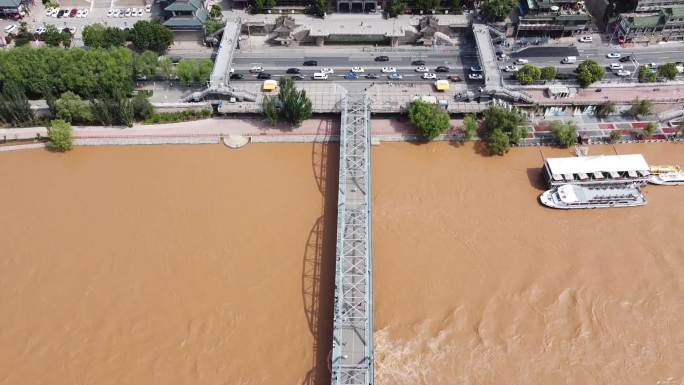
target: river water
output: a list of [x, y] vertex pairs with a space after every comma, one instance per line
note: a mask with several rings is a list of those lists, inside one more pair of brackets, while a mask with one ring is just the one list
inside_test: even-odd
[[[0, 245], [0, 385], [53, 384], [325, 384], [328, 377], [326, 361], [329, 349], [334, 255], [337, 146], [289, 145], [252, 145], [235, 152], [220, 146], [171, 146], [80, 148], [66, 154], [32, 151], [0, 154]], [[504, 157], [482, 157], [474, 147], [437, 143], [428, 145], [384, 144], [373, 149], [373, 178], [375, 281], [376, 377], [378, 385], [425, 384], [684, 384], [684, 375], [684, 209], [684, 188], [648, 186], [649, 205], [640, 208], [561, 212], [540, 207], [536, 199], [541, 190], [539, 148], [515, 149]], [[684, 163], [683, 145], [658, 144], [615, 147], [621, 153], [642, 152], [650, 163]], [[542, 149], [545, 156], [566, 155], [568, 150]], [[590, 148], [592, 154], [613, 152], [608, 146]]]

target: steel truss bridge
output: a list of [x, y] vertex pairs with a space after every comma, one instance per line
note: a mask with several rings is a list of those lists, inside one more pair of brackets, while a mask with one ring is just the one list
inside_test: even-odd
[[349, 94], [342, 99], [341, 112], [339, 177], [335, 290], [332, 352], [331, 359], [332, 385], [374, 385], [373, 354], [373, 337], [371, 213], [370, 126], [370, 101], [365, 94]]

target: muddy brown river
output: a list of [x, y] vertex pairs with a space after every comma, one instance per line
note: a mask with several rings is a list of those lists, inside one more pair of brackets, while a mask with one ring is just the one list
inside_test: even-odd
[[[337, 147], [320, 145], [259, 145], [233, 151], [221, 146], [169, 146], [78, 148], [64, 155], [39, 150], [0, 153], [0, 385], [61, 384], [96, 385], [145, 384], [183, 385], [328, 384], [327, 356], [329, 352], [335, 230]], [[683, 385], [684, 377], [684, 188], [647, 186], [648, 206], [625, 209], [558, 211], [539, 207], [541, 154], [539, 148], [515, 149], [504, 157], [483, 157], [473, 146], [396, 144], [383, 144], [373, 149], [376, 381], [377, 385], [456, 384]], [[684, 144], [615, 146], [620, 153], [643, 153], [650, 164], [684, 163]], [[563, 156], [569, 151], [543, 148], [545, 156]], [[614, 152], [612, 146], [590, 148], [592, 154]]]

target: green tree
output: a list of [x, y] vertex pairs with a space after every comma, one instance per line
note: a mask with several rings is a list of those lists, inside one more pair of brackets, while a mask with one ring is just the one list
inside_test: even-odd
[[522, 115], [516, 110], [510, 110], [500, 107], [491, 107], [484, 112], [484, 125], [488, 133], [492, 134], [495, 130], [499, 130], [508, 136], [510, 143], [516, 144], [525, 137], [527, 133], [524, 127], [521, 126], [523, 119]]
[[424, 12], [429, 12], [438, 8], [440, 4], [440, 0], [416, 0], [416, 7], [420, 10]]
[[214, 4], [211, 6], [210, 13], [210, 17], [214, 19], [219, 19], [223, 17], [221, 8], [218, 4]]
[[649, 137], [653, 135], [656, 131], [658, 129], [658, 125], [654, 122], [649, 122], [643, 129], [643, 133], [645, 137]]
[[63, 39], [62, 32], [57, 29], [54, 25], [48, 25], [45, 31], [42, 36], [44, 41], [47, 46], [52, 47], [57, 47], [61, 44]]
[[550, 81], [554, 80], [556, 76], [556, 68], [552, 66], [546, 66], [548, 67], [543, 67], [541, 70], [541, 79], [545, 80]]
[[33, 121], [34, 115], [30, 107], [30, 104], [26, 95], [21, 86], [15, 82], [12, 81], [3, 83], [2, 92], [0, 95], [0, 121], [6, 125], [17, 126], [21, 126]]
[[120, 124], [128, 126], [132, 126], [134, 118], [133, 104], [130, 99], [120, 96], [111, 96], [105, 95], [100, 98], [94, 99], [91, 102], [91, 106], [94, 118], [98, 122], [103, 125], [113, 125]]
[[55, 115], [57, 119], [72, 123], [88, 123], [94, 120], [89, 103], [87, 101], [83, 101], [80, 97], [71, 91], [64, 92], [60, 98], [55, 101]]
[[644, 99], [640, 99], [637, 97], [632, 103], [632, 105], [628, 112], [631, 115], [638, 118], [647, 115], [651, 114], [653, 110], [653, 104], [650, 100]]
[[183, 59], [176, 65], [176, 74], [184, 85], [189, 85], [192, 83], [204, 83], [208, 81], [213, 67], [213, 64], [210, 59]]
[[169, 58], [164, 56], [158, 58], [158, 68], [159, 74], [163, 76], [164, 78], [169, 79], [173, 76], [174, 72], [174, 68], [173, 64]]
[[655, 72], [649, 68], [645, 66], [641, 66], [639, 70], [639, 78], [640, 82], [656, 82], [657, 80], [657, 76]]
[[263, 112], [266, 119], [270, 124], [274, 126], [277, 124], [279, 116], [278, 105], [278, 98], [271, 96], [264, 96], [263, 100], [262, 105]]
[[452, 12], [458, 13], [462, 12], [463, 8], [463, 4], [461, 0], [450, 0], [449, 3], [449, 10]]
[[103, 48], [107, 47], [107, 40], [106, 36], [107, 32], [107, 28], [102, 24], [96, 23], [94, 24], [86, 25], [82, 31], [82, 38], [85, 45], [92, 48]]
[[302, 121], [312, 116], [312, 104], [305, 91], [303, 90], [297, 90], [292, 79], [285, 78], [281, 78], [279, 82], [279, 87], [280, 89], [278, 97], [281, 103], [280, 116], [284, 121], [291, 125], [296, 127], [300, 125]]
[[72, 129], [71, 124], [63, 120], [58, 119], [51, 121], [48, 130], [49, 147], [59, 151], [68, 151], [72, 149]]
[[131, 101], [134, 119], [139, 121], [143, 121], [151, 117], [154, 112], [154, 108], [149, 101], [147, 96], [143, 93], [139, 93], [133, 97]]
[[389, 13], [390, 17], [396, 17], [405, 13], [407, 7], [407, 3], [406, 0], [392, 0], [389, 9]]
[[616, 112], [616, 104], [610, 101], [607, 101], [595, 107], [595, 115], [598, 117], [605, 117]]
[[409, 119], [425, 139], [432, 140], [440, 135], [450, 127], [449, 114], [437, 105], [424, 102], [424, 101], [417, 100], [411, 103], [408, 110], [409, 115]]
[[580, 63], [576, 71], [577, 73], [577, 80], [581, 87], [585, 88], [591, 84], [602, 79], [605, 74], [604, 68], [594, 61], [590, 60], [587, 60], [581, 63]]
[[27, 45], [33, 38], [33, 34], [29, 33], [26, 22], [21, 22], [17, 33], [14, 39], [15, 46], [18, 47]]
[[497, 155], [503, 155], [510, 150], [510, 140], [508, 135], [499, 129], [494, 129], [489, 135], [487, 139], [487, 146], [490, 152]]
[[532, 84], [539, 80], [541, 76], [541, 70], [537, 67], [530, 64], [525, 64], [517, 73], [517, 79], [521, 84], [526, 85]]
[[221, 29], [225, 27], [226, 22], [221, 20], [209, 19], [205, 25], [205, 29], [207, 34], [210, 35]]
[[277, 1], [275, 0], [266, 0], [266, 4], [265, 5], [267, 9], [272, 9], [276, 7], [277, 5]]
[[487, 17], [495, 21], [502, 21], [509, 15], [516, 4], [515, 0], [483, 0], [480, 5], [482, 13]]
[[160, 54], [166, 51], [173, 42], [174, 36], [172, 31], [157, 21], [148, 21], [142, 20], [135, 23], [129, 34], [130, 39], [135, 47], [137, 49], [141, 51], [147, 50], [154, 51]]
[[675, 79], [678, 73], [677, 67], [675, 63], [665, 63], [667, 64], [663, 64], [658, 67], [658, 73], [659, 75], [668, 79], [671, 80]]
[[554, 137], [558, 143], [562, 146], [567, 147], [577, 144], [577, 131], [575, 125], [571, 122], [564, 123], [559, 121], [554, 121], [551, 125], [552, 132]]
[[621, 134], [619, 130], [612, 130], [610, 133], [609, 138], [611, 143], [614, 143], [620, 140], [621, 138]]
[[327, 13], [329, 8], [329, 4], [328, 0], [313, 0], [313, 13], [319, 17], [324, 17], [326, 13]]
[[680, 134], [684, 136], [684, 120], [681, 120], [678, 125], [678, 130]]
[[253, 0], [251, 10], [253, 14], [259, 14], [264, 13], [265, 4], [265, 0]]
[[478, 124], [476, 118], [472, 114], [468, 114], [464, 117], [463, 124], [463, 132], [465, 140], [472, 140], [477, 132]]
[[155, 52], [149, 51], [144, 51], [143, 53], [135, 56], [134, 61], [134, 69], [136, 76], [144, 77], [148, 79], [153, 78], [157, 71], [158, 61], [158, 56]]

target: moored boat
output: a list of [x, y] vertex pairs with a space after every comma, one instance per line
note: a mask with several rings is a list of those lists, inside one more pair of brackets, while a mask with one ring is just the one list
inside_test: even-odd
[[679, 165], [650, 165], [649, 168], [651, 173], [654, 174], [672, 173], [673, 172], [677, 173], [682, 171]]
[[684, 172], [669, 172], [667, 173], [663, 173], [650, 176], [648, 182], [652, 184], [659, 185], [684, 185]]
[[634, 184], [615, 186], [584, 186], [569, 184], [565, 184], [548, 190], [541, 194], [540, 201], [544, 206], [560, 209], [576, 209], [599, 208], [628, 207], [644, 205], [647, 203], [645, 197], [639, 188]]

